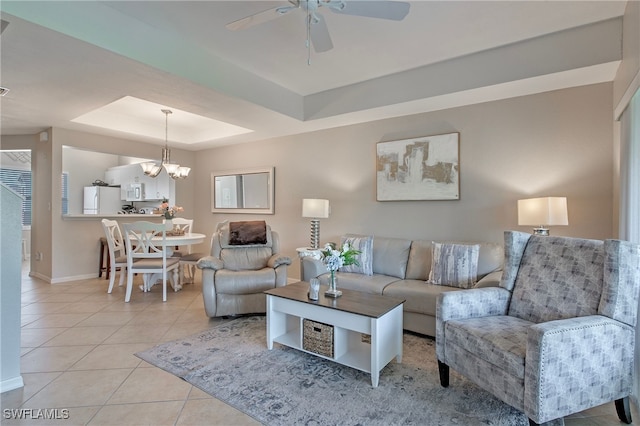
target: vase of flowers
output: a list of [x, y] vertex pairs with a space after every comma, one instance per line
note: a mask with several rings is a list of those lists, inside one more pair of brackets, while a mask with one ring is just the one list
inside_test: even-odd
[[166, 227], [169, 231], [173, 229], [173, 225], [172, 220], [178, 212], [184, 211], [183, 207], [177, 206], [170, 206], [167, 199], [163, 199], [163, 200], [159, 208], [160, 212], [164, 216]]
[[341, 296], [342, 292], [337, 289], [337, 277], [336, 273], [341, 266], [359, 265], [356, 257], [362, 252], [356, 250], [348, 243], [343, 244], [341, 250], [336, 249], [335, 243], [327, 243], [322, 251], [322, 260], [329, 270], [329, 289], [325, 292], [325, 296], [337, 298]]

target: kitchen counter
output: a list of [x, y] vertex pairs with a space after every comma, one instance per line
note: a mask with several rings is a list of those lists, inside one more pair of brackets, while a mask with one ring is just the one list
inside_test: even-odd
[[62, 216], [63, 220], [90, 219], [97, 219], [102, 220], [103, 218], [112, 219], [122, 219], [131, 218], [142, 219], [146, 218], [150, 219], [165, 218], [160, 214], [104, 214], [106, 215], [98, 214], [67, 214]]

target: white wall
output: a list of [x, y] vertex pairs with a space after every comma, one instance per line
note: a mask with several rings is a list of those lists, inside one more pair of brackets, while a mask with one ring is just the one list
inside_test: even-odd
[[0, 185], [0, 201], [2, 221], [0, 221], [0, 359], [0, 393], [24, 386], [20, 368], [21, 283], [21, 214], [22, 198], [3, 185]]
[[[280, 233], [284, 252], [295, 259], [295, 248], [309, 245], [309, 220], [301, 217], [302, 198], [327, 198], [331, 204], [331, 218], [321, 221], [321, 242], [336, 241], [342, 233], [352, 232], [413, 239], [432, 239], [477, 240], [502, 242], [504, 229], [529, 231], [529, 227], [517, 227], [516, 201], [521, 198], [550, 195], [568, 197], [569, 226], [552, 228], [552, 234], [602, 239], [612, 237], [613, 134], [612, 105], [612, 83], [607, 83], [380, 121], [307, 134], [203, 151], [197, 155], [193, 178], [196, 185], [195, 217], [194, 230], [210, 234], [218, 221], [265, 219]], [[460, 168], [461, 196], [459, 201], [420, 201], [376, 202], [375, 157], [377, 142], [440, 134], [460, 131]], [[275, 215], [210, 214], [210, 171], [259, 166], [275, 166]], [[298, 263], [294, 262], [289, 277], [298, 277]]]

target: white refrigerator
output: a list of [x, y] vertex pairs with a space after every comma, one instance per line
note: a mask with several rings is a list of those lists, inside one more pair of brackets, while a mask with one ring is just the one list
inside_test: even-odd
[[118, 187], [96, 186], [92, 186], [88, 187], [84, 187], [84, 201], [83, 214], [115, 214], [122, 209], [122, 204], [120, 188]]

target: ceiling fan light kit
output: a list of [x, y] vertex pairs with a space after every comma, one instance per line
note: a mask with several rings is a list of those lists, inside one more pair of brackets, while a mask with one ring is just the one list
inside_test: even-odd
[[310, 65], [310, 46], [313, 45], [314, 51], [320, 53], [330, 50], [334, 47], [325, 21], [319, 11], [322, 6], [335, 13], [342, 14], [399, 21], [405, 18], [409, 11], [410, 3], [398, 1], [374, 1], [322, 0], [288, 0], [293, 6], [282, 6], [266, 10], [232, 22], [226, 25], [226, 28], [233, 31], [246, 29], [256, 25], [264, 23], [282, 16], [295, 9], [303, 9], [306, 16], [306, 46], [309, 52], [308, 61]]

